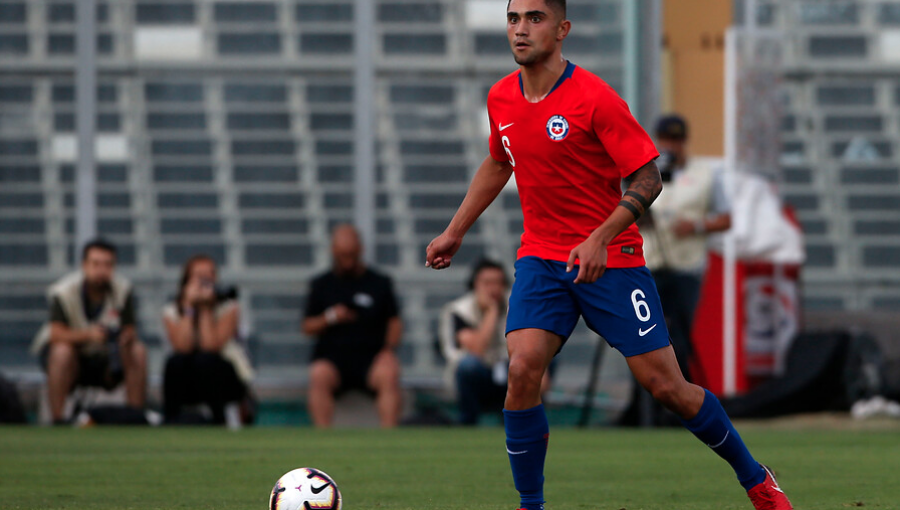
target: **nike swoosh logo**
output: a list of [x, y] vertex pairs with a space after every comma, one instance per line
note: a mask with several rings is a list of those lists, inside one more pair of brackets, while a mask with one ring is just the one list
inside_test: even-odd
[[646, 330], [644, 330], [641, 328], [639, 328], [639, 336], [642, 337], [646, 335], [655, 328], [658, 324], [654, 324], [653, 326]]
[[723, 444], [724, 444], [730, 433], [727, 429], [726, 434], [722, 440], [718, 444], [714, 445], [707, 444], [707, 446], [713, 449], [717, 448]]
[[511, 455], [518, 455], [523, 454], [528, 452], [527, 450], [516, 452], [510, 451], [508, 447], [507, 449], [507, 453]]
[[314, 487], [310, 486], [310, 489], [313, 494], [318, 494], [320, 493], [328, 487], [332, 485], [331, 484], [330, 482], [325, 484], [320, 487]]
[[502, 131], [513, 125], [515, 123], [511, 123], [506, 125], [505, 126], [499, 123], [498, 124], [499, 131]]

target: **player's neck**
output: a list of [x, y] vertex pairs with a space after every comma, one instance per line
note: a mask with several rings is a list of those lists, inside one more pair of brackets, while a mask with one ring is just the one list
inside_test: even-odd
[[523, 91], [525, 98], [528, 102], [535, 103], [540, 102], [548, 95], [565, 71], [567, 66], [567, 61], [563, 58], [561, 54], [556, 54], [541, 62], [526, 66], [520, 66], [523, 87]]

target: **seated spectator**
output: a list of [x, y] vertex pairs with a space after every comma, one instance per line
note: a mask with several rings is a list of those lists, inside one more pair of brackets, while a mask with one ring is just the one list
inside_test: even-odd
[[[442, 352], [447, 362], [447, 377], [456, 388], [461, 425], [476, 425], [482, 412], [489, 411], [501, 413], [504, 403], [507, 386], [508, 357], [505, 334], [509, 280], [503, 268], [499, 263], [489, 260], [482, 260], [474, 267], [468, 284], [469, 292], [444, 307], [440, 315], [439, 336]], [[549, 370], [541, 382], [543, 393], [550, 387]]]
[[134, 295], [131, 283], [115, 273], [117, 250], [111, 243], [95, 239], [83, 247], [81, 270], [64, 277], [49, 287], [50, 318], [48, 326], [44, 327], [35, 339], [33, 350], [39, 354], [42, 367], [46, 373], [50, 411], [54, 424], [67, 423], [68, 419], [64, 414], [66, 398], [76, 386], [93, 386], [111, 390], [125, 382], [127, 405], [136, 409], [143, 409], [145, 401], [147, 356], [144, 344], [137, 337]]
[[483, 410], [501, 412], [506, 394], [508, 357], [505, 336], [506, 312], [509, 281], [502, 266], [493, 261], [483, 260], [474, 267], [469, 282], [469, 292], [444, 307], [440, 316], [440, 339], [442, 351], [447, 361], [447, 376], [455, 386], [459, 409], [459, 421], [465, 425], [476, 425]]
[[309, 410], [316, 427], [328, 427], [333, 423], [335, 395], [350, 388], [374, 393], [381, 426], [392, 427], [397, 425], [401, 409], [400, 364], [395, 352], [402, 336], [402, 325], [391, 279], [367, 267], [361, 257], [363, 248], [357, 232], [351, 225], [340, 225], [333, 230], [332, 239], [333, 268], [314, 279], [310, 286], [302, 329], [305, 334], [316, 338], [310, 367]]
[[176, 300], [164, 307], [163, 318], [167, 337], [173, 352], [166, 360], [164, 378], [164, 413], [167, 424], [187, 421], [182, 415], [185, 406], [203, 404], [210, 408], [212, 423], [226, 424], [226, 404], [236, 413], [229, 417], [229, 424], [239, 424], [238, 405], [248, 395], [248, 386], [254, 375], [246, 353], [238, 341], [238, 334], [240, 315], [239, 305], [233, 293], [229, 294], [218, 289], [216, 262], [208, 256], [198, 255], [185, 262]]

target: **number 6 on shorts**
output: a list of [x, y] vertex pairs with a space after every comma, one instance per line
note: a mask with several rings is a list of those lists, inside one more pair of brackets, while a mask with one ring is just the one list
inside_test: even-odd
[[645, 300], [646, 296], [641, 289], [635, 289], [631, 295], [631, 300], [637, 317], [640, 321], [645, 322], [649, 321], [651, 317], [650, 309]]

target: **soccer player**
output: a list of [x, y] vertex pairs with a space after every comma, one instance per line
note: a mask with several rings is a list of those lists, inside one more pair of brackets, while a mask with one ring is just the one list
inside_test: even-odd
[[[730, 464], [757, 509], [792, 509], [770, 471], [753, 459], [714, 394], [684, 380], [672, 350], [655, 285], [642, 257], [642, 240], [634, 224], [663, 189], [654, 161], [658, 154], [650, 139], [606, 82], [562, 58], [562, 44], [571, 29], [564, 0], [510, 0], [507, 10], [507, 36], [519, 70], [498, 81], [490, 91], [487, 102], [491, 132], [489, 142], [490, 154], [479, 167], [463, 201], [447, 228], [427, 246], [426, 267], [448, 268], [468, 229], [499, 193], [514, 171], [525, 219], [509, 306], [506, 332], [510, 360], [504, 412], [507, 450], [522, 510], [540, 510], [543, 505], [543, 466], [550, 432], [540, 396], [540, 382], [545, 370], [574, 328], [579, 317], [624, 355], [635, 378], [662, 404], [682, 418], [685, 427]], [[620, 188], [623, 178], [627, 188], [623, 196]]]

